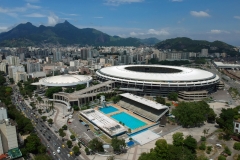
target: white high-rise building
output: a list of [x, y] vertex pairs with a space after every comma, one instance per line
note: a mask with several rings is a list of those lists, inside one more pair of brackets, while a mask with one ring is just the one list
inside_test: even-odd
[[54, 62], [57, 62], [62, 60], [62, 53], [59, 51], [53, 53], [53, 58]]
[[20, 64], [20, 60], [19, 57], [13, 56], [7, 56], [6, 59], [7, 60], [9, 65], [11, 65], [16, 66]]
[[27, 81], [27, 77], [28, 77], [26, 72], [18, 72], [20, 71], [16, 72], [16, 75], [14, 80], [15, 82], [16, 83], [22, 80], [23, 81]]
[[8, 68], [8, 72], [9, 78], [13, 78], [15, 81], [16, 77], [16, 72], [25, 72], [25, 68], [22, 64], [21, 66], [9, 66]]
[[202, 49], [201, 52], [201, 56], [204, 57], [208, 57], [208, 49]]

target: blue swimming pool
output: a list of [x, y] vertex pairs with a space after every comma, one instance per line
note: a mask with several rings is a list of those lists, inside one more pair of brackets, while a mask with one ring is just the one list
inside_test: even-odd
[[108, 106], [106, 107], [98, 109], [105, 114], [107, 114], [118, 111], [118, 109], [112, 106]]
[[127, 146], [130, 147], [134, 145], [134, 142], [133, 141], [129, 141], [128, 143], [127, 141]]
[[146, 123], [128, 114], [124, 112], [123, 112], [110, 116], [114, 119], [125, 124], [127, 127], [133, 130], [135, 129], [146, 125]]

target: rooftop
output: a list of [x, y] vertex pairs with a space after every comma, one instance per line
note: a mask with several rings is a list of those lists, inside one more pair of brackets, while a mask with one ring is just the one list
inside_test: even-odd
[[169, 107], [165, 105], [163, 105], [159, 103], [146, 99], [142, 97], [137, 96], [129, 93], [124, 93], [119, 95], [121, 95], [121, 96], [132, 100], [134, 101], [145, 105], [158, 110], [164, 109], [168, 109]]

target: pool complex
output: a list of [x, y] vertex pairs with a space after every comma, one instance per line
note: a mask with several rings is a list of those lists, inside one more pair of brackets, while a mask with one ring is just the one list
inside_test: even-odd
[[118, 111], [118, 109], [112, 106], [108, 106], [106, 107], [98, 109], [105, 114], [107, 114]]
[[128, 114], [124, 112], [123, 112], [110, 116], [114, 119], [125, 124], [127, 127], [133, 130], [146, 125], [146, 123]]

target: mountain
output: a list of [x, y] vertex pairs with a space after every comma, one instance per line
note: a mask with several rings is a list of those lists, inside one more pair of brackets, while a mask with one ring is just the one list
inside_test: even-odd
[[185, 37], [177, 37], [179, 38], [168, 39], [160, 42], [155, 45], [156, 48], [161, 49], [173, 49], [177, 51], [197, 52], [201, 52], [201, 49], [205, 48], [209, 50], [207, 51], [210, 53], [214, 53], [218, 52], [219, 53], [226, 52], [230, 54], [236, 54], [236, 52], [233, 48], [235, 47], [224, 42], [218, 41], [210, 42], [203, 40], [193, 40], [189, 38]]
[[160, 42], [160, 40], [156, 38], [152, 37], [154, 38], [151, 38], [139, 39], [139, 41], [146, 45], [154, 45]]
[[41, 26], [37, 27], [28, 22], [24, 24], [20, 24], [14, 28], [8, 31], [9, 32], [0, 33], [0, 46], [21, 46], [38, 45], [46, 43], [54, 44], [69, 45], [77, 44], [81, 46], [90, 45], [94, 45], [92, 46], [98, 45], [111, 46], [109, 45], [116, 46], [138, 46], [142, 44], [137, 38], [121, 38], [117, 36], [111, 36], [95, 29], [89, 28], [80, 29], [74, 26], [67, 21], [57, 24], [53, 27], [40, 25]]

